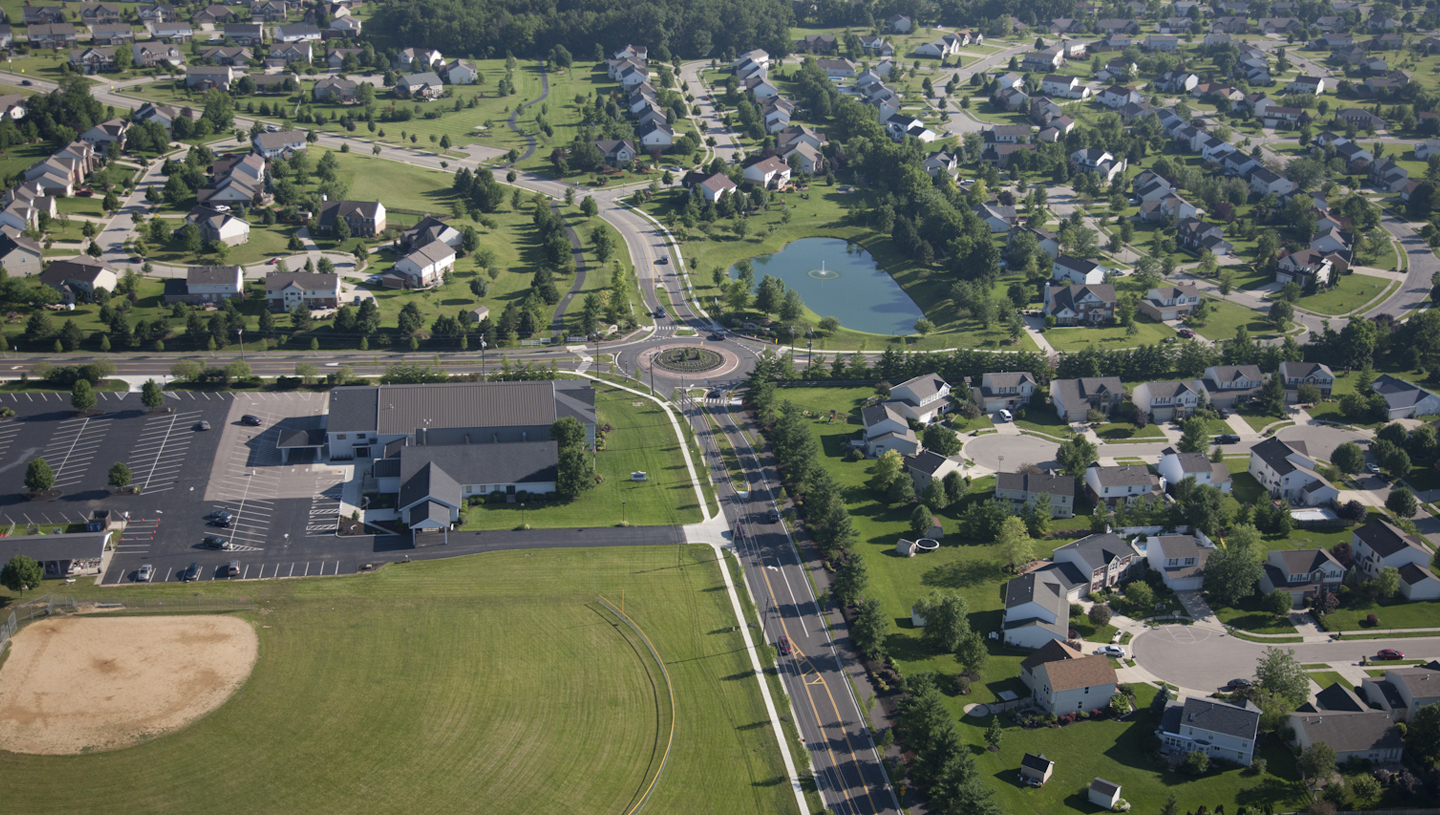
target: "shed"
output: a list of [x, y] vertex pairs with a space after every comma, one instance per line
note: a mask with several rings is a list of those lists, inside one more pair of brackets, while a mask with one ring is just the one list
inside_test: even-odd
[[1038, 755], [1025, 753], [1022, 759], [1019, 777], [1021, 782], [1033, 786], [1042, 786], [1053, 774], [1054, 763], [1042, 754]]
[[904, 539], [901, 539], [897, 542], [895, 550], [897, 554], [906, 557], [912, 557], [916, 554], [918, 550], [916, 542]]
[[1088, 790], [1088, 798], [1091, 803], [1112, 811], [1120, 798], [1121, 787], [1097, 776], [1092, 782]]
[[911, 619], [912, 627], [917, 628], [924, 628], [927, 622], [925, 618], [918, 613], [917, 606], [912, 605], [911, 614]]
[[471, 310], [471, 312], [473, 319], [473, 323], [478, 324], [488, 318], [490, 309], [486, 306], [478, 306]]

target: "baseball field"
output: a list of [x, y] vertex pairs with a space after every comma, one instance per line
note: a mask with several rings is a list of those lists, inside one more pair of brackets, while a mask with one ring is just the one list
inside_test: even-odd
[[[253, 626], [259, 644], [253, 671], [220, 707], [168, 732], [150, 725], [137, 745], [61, 756], [0, 751], [0, 777], [6, 778], [5, 812], [388, 813], [479, 811], [502, 813], [626, 813], [648, 786], [668, 737], [669, 701], [659, 669], [637, 638], [595, 602], [601, 593], [624, 607], [662, 655], [676, 694], [673, 752], [643, 812], [790, 813], [796, 809], [712, 552], [704, 546], [669, 547], [520, 551], [391, 566], [367, 576], [248, 583], [232, 587], [255, 595], [257, 611], [239, 616]], [[0, 672], [38, 661], [26, 654], [23, 628]], [[84, 689], [98, 700], [108, 693], [104, 677], [87, 674]], [[140, 588], [149, 597], [193, 593], [193, 586]], [[25, 702], [0, 698], [0, 709]]]

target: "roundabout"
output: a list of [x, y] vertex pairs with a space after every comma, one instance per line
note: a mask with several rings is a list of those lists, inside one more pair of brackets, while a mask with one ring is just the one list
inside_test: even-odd
[[740, 367], [741, 359], [734, 351], [727, 348], [695, 343], [674, 343], [645, 348], [638, 356], [636, 361], [639, 371], [670, 379], [693, 381], [701, 378], [709, 380], [725, 376], [734, 372]]

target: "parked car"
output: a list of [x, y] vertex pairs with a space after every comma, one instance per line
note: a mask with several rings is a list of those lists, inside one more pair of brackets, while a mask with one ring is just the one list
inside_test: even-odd
[[1194, 337], [1195, 335], [1194, 331], [1188, 328], [1182, 328], [1177, 331], [1178, 336], [1183, 338], [1190, 339]]
[[201, 571], [201, 567], [199, 563], [193, 562], [181, 573], [180, 578], [182, 582], [191, 582], [199, 579]]
[[208, 524], [221, 527], [227, 527], [233, 522], [234, 518], [233, 514], [226, 510], [215, 510], [205, 517]]
[[768, 516], [767, 516], [770, 523], [778, 523], [780, 520], [780, 513], [775, 508], [769, 509]]
[[1125, 650], [1122, 646], [1116, 645], [1105, 645], [1096, 649], [1095, 654], [1100, 655], [1121, 658], [1125, 657]]
[[1366, 472], [1373, 474], [1379, 474], [1381, 470], [1378, 464], [1374, 463], [1367, 463], [1366, 468]]
[[1223, 434], [1216, 437], [1217, 444], [1235, 444], [1240, 442], [1240, 436], [1233, 434]]
[[229, 544], [223, 537], [213, 536], [207, 536], [202, 540], [201, 547], [209, 549], [223, 550]]
[[242, 415], [241, 423], [248, 426], [259, 426], [262, 424], [262, 420], [257, 416], [250, 414]]
[[777, 648], [782, 656], [787, 656], [791, 654], [793, 649], [791, 642], [788, 639], [788, 637], [782, 635], [777, 642]]
[[718, 399], [723, 397], [723, 392], [719, 389], [712, 389], [706, 394], [706, 398]]
[[240, 575], [240, 561], [236, 560], [231, 560], [227, 565], [227, 575], [230, 577], [236, 577]]
[[142, 564], [137, 571], [137, 582], [148, 582], [154, 577], [154, 567], [150, 564]]
[[1375, 658], [1378, 660], [1400, 660], [1405, 658], [1404, 653], [1395, 649], [1383, 649], [1378, 651]]
[[1252, 686], [1252, 682], [1250, 680], [1242, 678], [1238, 678], [1236, 679], [1232, 679], [1226, 686], [1226, 690], [1236, 690]]
[[207, 431], [211, 430], [211, 424], [207, 421], [203, 420], [198, 422], [195, 428], [198, 431]]
[[1001, 422], [1009, 422], [1013, 421], [1013, 414], [1007, 409], [1000, 409], [997, 414]]

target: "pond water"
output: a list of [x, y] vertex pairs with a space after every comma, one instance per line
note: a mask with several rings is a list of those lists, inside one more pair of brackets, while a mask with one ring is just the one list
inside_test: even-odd
[[[871, 255], [861, 247], [843, 240], [828, 238], [805, 238], [790, 243], [778, 253], [751, 258], [757, 283], [767, 274], [780, 279], [789, 288], [797, 290], [809, 309], [822, 317], [834, 316], [846, 327], [856, 331], [888, 335], [913, 333], [913, 326], [924, 314], [897, 282], [877, 265]], [[732, 266], [729, 272], [731, 279], [738, 278], [738, 268]]]

